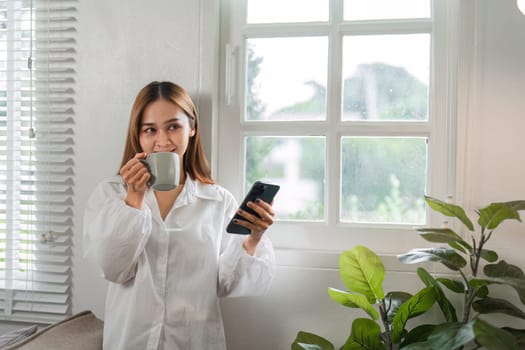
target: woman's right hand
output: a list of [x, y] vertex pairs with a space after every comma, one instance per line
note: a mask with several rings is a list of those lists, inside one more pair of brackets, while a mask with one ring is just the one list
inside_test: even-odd
[[147, 168], [140, 160], [146, 158], [146, 152], [138, 153], [121, 168], [119, 172], [127, 186], [128, 193], [126, 199], [126, 204], [139, 208], [141, 207], [143, 197], [148, 188], [147, 182], [150, 178], [150, 174]]

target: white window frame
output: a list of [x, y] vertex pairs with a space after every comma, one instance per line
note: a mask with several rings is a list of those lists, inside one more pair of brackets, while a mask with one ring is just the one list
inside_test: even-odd
[[[362, 122], [340, 122], [332, 110], [340, 106], [338, 96], [328, 95], [328, 115], [334, 116], [325, 121], [300, 123], [296, 122], [248, 122], [241, 120], [241, 113], [244, 109], [242, 96], [244, 89], [244, 40], [249, 37], [280, 35], [308, 35], [324, 31], [328, 33], [336, 26], [333, 22], [304, 24], [288, 24], [274, 31], [271, 25], [260, 24], [247, 26], [243, 21], [246, 12], [245, 1], [223, 0], [221, 4], [219, 91], [217, 134], [216, 171], [218, 182], [230, 190], [238, 200], [242, 199], [244, 188], [244, 147], [243, 138], [248, 135], [281, 135], [285, 136], [310, 135], [313, 129], [326, 135], [326, 162], [325, 222], [311, 222], [277, 221], [268, 233], [277, 248], [339, 251], [360, 244], [386, 254], [407, 251], [420, 241], [412, 225], [339, 223], [340, 183], [339, 157], [340, 151], [339, 136], [347, 134], [356, 135], [367, 134], [369, 126]], [[453, 0], [439, 0], [432, 3], [432, 18], [419, 20], [359, 21], [342, 25], [333, 30], [329, 40], [330, 53], [339, 54], [343, 35], [351, 33], [365, 34], [382, 33], [388, 28], [388, 33], [418, 33], [422, 31], [431, 33], [431, 74], [429, 90], [429, 122], [409, 122], [400, 130], [395, 123], [383, 122], [383, 131], [389, 135], [427, 135], [429, 139], [427, 194], [442, 199], [455, 195], [456, 127], [456, 110], [458, 50], [458, 18], [459, 4]], [[336, 67], [329, 67], [328, 87], [335, 91], [340, 91], [341, 62], [336, 62]], [[340, 18], [342, 14], [342, 1], [330, 0], [330, 18]], [[427, 224], [439, 225], [439, 216], [427, 210]], [[377, 130], [376, 122], [373, 130]]]

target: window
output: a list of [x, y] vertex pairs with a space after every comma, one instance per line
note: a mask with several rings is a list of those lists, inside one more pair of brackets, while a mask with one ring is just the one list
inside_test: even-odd
[[361, 243], [385, 252], [401, 250], [409, 232], [413, 237], [413, 227], [434, 220], [425, 209], [424, 194], [442, 197], [453, 194], [454, 179], [450, 175], [454, 160], [453, 95], [455, 87], [455, 5], [453, 1], [407, 0], [253, 0], [235, 1], [224, 1], [221, 28], [221, 87], [218, 132], [219, 148], [217, 165], [219, 180], [239, 198], [255, 180], [261, 179], [281, 184], [281, 189], [275, 201], [278, 222], [272, 230], [272, 238], [278, 247], [318, 249], [338, 249]]
[[74, 184], [73, 157], [73, 128], [75, 85], [75, 53], [76, 0], [0, 0], [0, 237], [0, 318], [6, 320], [40, 322], [55, 322], [70, 314], [70, 300], [73, 188]]

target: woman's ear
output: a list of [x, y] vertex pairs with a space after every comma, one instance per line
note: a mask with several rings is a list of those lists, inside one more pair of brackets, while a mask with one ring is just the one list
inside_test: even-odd
[[191, 129], [189, 135], [191, 137], [193, 137], [195, 134], [195, 129]]

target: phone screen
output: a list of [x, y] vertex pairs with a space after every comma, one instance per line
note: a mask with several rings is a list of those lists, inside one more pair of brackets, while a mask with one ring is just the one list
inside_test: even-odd
[[[264, 201], [264, 202], [271, 203], [273, 200], [280, 187], [279, 185], [264, 183], [260, 181], [256, 181], [252, 186], [243, 200], [240, 206], [240, 208], [252, 214], [257, 215], [257, 213], [246, 205], [248, 201], [254, 202], [258, 198]], [[236, 213], [228, 225], [226, 229], [228, 233], [245, 234], [250, 234], [250, 230], [233, 222], [234, 219], [244, 219], [240, 215]]]

